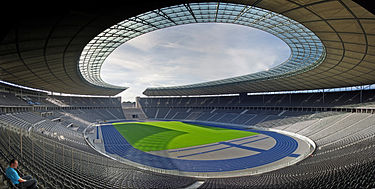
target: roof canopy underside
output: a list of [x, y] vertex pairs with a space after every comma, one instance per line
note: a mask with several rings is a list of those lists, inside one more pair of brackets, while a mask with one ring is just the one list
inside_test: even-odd
[[265, 78], [278, 78], [287, 75], [300, 73], [312, 69], [317, 66], [324, 60], [326, 52], [322, 43], [318, 37], [311, 31], [301, 24], [280, 14], [253, 6], [229, 3], [217, 2], [205, 2], [201, 3], [188, 3], [159, 9], [147, 12], [125, 20], [105, 30], [88, 43], [85, 47], [81, 55], [79, 65], [80, 70], [84, 78], [92, 84], [100, 86], [108, 86], [100, 77], [100, 69], [105, 59], [115, 48], [129, 40], [148, 32], [174, 26], [195, 23], [228, 23], [242, 25], [263, 30], [276, 36], [283, 40], [291, 49], [291, 55], [287, 61], [267, 71], [231, 78], [210, 82], [179, 87], [165, 88], [154, 88], [153, 90], [173, 89], [175, 90], [199, 87], [201, 88], [238, 82], [261, 80]]
[[[324, 46], [326, 54], [322, 62], [300, 72], [293, 72], [285, 74], [280, 74], [275, 77], [269, 76], [253, 79], [239, 79], [228, 82], [229, 79], [182, 86], [155, 88], [149, 88], [145, 90], [144, 94], [150, 96], [169, 96], [192, 95], [231, 94], [237, 93], [256, 92], [282, 91], [331, 88], [371, 84], [375, 83], [375, 16], [352, 1], [302, 1], [287, 1], [276, 0], [278, 1], [257, 1], [255, 6], [273, 11], [290, 18], [300, 23], [309, 29], [320, 39]], [[301, 65], [306, 61], [299, 59]], [[292, 49], [292, 53], [300, 53]], [[304, 48], [300, 46], [299, 50]], [[250, 74], [255, 75], [260, 73]]]
[[[94, 38], [107, 29], [123, 21], [156, 9], [155, 14], [163, 15], [162, 8], [182, 5], [195, 21], [193, 9], [187, 5], [198, 1], [156, 1], [149, 4], [141, 3], [137, 5], [88, 5], [92, 7], [68, 5], [48, 9], [43, 7], [39, 9], [27, 6], [24, 11], [18, 11], [19, 14], [12, 17], [8, 15], [1, 15], [2, 22], [5, 29], [0, 32], [0, 79], [6, 81], [26, 86], [50, 91], [75, 94], [108, 95], [113, 95], [123, 91], [126, 87], [118, 87], [106, 84], [100, 78], [100, 68], [90, 67], [97, 79], [94, 83], [80, 71], [79, 62], [84, 49]], [[257, 7], [271, 11], [296, 21], [306, 27], [319, 38], [326, 54], [320, 52], [308, 55], [317, 55], [314, 60], [323, 60], [306, 70], [278, 77], [269, 77], [253, 80], [227, 82], [201, 86], [203, 84], [165, 88], [150, 88], [145, 91], [145, 95], [162, 96], [218, 94], [249, 92], [294, 90], [338, 87], [369, 84], [375, 83], [375, 44], [375, 16], [359, 5], [349, 0], [339, 1], [305, 1], [293, 0], [289, 1], [281, 0], [249, 0], [244, 7]], [[302, 52], [293, 54], [307, 60], [298, 63], [302, 64], [308, 60]], [[224, 1], [230, 3], [245, 3], [242, 1]], [[102, 62], [108, 54], [101, 58]], [[302, 48], [306, 54], [306, 48]], [[165, 20], [169, 17], [164, 15]]]

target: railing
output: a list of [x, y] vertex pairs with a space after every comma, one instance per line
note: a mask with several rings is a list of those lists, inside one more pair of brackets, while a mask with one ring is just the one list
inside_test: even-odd
[[[70, 174], [70, 177], [75, 174], [80, 175], [93, 175], [110, 176], [115, 170], [135, 169], [118, 163], [113, 163], [112, 160], [103, 156], [94, 154], [80, 150], [62, 143], [58, 138], [37, 133], [20, 128], [4, 122], [0, 120], [0, 148], [3, 155], [5, 155], [4, 159], [19, 159], [20, 167], [22, 169], [28, 170], [27, 172], [37, 176], [38, 171], [44, 168], [49, 171], [64, 169], [67, 173], [60, 172], [57, 174]], [[43, 176], [39, 176], [38, 179], [47, 182], [53, 182], [56, 178], [52, 175], [43, 174]], [[34, 166], [42, 166], [38, 168]]]

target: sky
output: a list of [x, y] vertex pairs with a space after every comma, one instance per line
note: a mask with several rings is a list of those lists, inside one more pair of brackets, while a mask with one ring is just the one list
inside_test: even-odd
[[122, 97], [122, 101], [135, 101], [135, 97], [140, 96], [145, 96], [141, 93], [148, 87], [160, 87], [190, 84], [221, 79], [253, 73], [266, 70], [280, 64], [288, 59], [290, 55], [290, 48], [281, 40], [275, 36], [263, 31], [249, 27], [231, 24], [208, 23], [210, 24], [191, 24], [172, 27], [154, 31], [135, 38], [123, 44], [113, 51], [107, 58], [102, 66], [101, 73], [101, 77], [105, 82], [116, 85], [130, 87], [118, 95]]

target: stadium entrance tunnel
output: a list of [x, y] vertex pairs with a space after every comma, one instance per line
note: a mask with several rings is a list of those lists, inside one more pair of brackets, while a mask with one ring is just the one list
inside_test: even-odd
[[160, 173], [201, 178], [222, 178], [251, 175], [255, 175], [279, 169], [296, 163], [311, 155], [315, 149], [315, 143], [306, 137], [296, 134], [278, 130], [259, 128], [244, 128], [244, 126], [209, 122], [173, 121], [157, 121], [140, 122], [108, 123], [97, 125], [94, 133], [86, 133], [87, 142], [96, 150], [104, 155], [123, 163], [143, 169]]

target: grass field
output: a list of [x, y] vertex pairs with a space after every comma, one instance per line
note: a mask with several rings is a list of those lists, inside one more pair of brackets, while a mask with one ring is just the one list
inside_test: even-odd
[[143, 151], [155, 151], [181, 148], [199, 145], [207, 144], [229, 140], [239, 138], [255, 135], [258, 133], [244, 131], [227, 129], [223, 128], [204, 126], [184, 123], [177, 121], [161, 121], [159, 122], [141, 122], [119, 123], [113, 123], [114, 127], [118, 130], [133, 147]]

